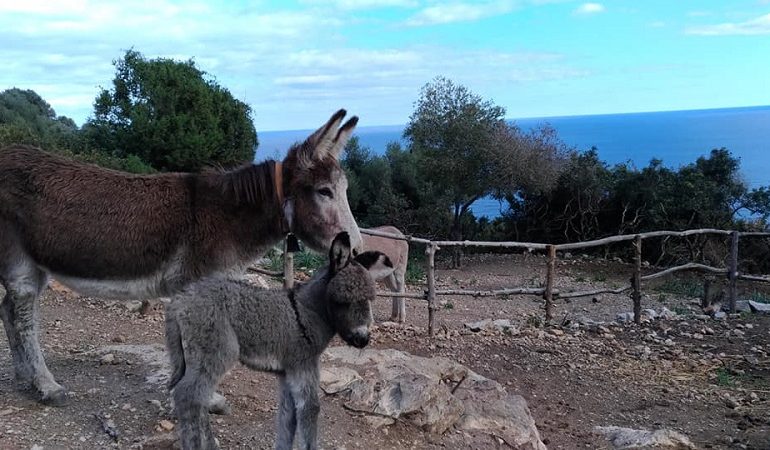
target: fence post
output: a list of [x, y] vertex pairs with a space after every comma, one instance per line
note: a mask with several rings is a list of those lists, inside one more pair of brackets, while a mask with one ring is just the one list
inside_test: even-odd
[[553, 288], [555, 272], [556, 246], [548, 244], [547, 249], [548, 255], [546, 281], [546, 285], [544, 293], [545, 305], [545, 317], [546, 323], [550, 323], [553, 319]]
[[435, 279], [435, 254], [437, 247], [432, 242], [426, 245], [427, 265], [427, 285], [428, 293], [427, 291], [428, 314], [428, 335], [432, 337], [434, 332], [434, 315], [436, 308], [435, 302], [436, 298]]
[[284, 288], [288, 289], [292, 289], [294, 284], [294, 266], [293, 262], [294, 258], [294, 253], [289, 251], [288, 238], [284, 242], [284, 258], [283, 262]]
[[729, 265], [728, 280], [729, 284], [728, 291], [729, 308], [731, 313], [736, 313], [737, 282], [738, 272], [738, 254], [739, 232], [734, 230], [731, 234], [731, 245]]
[[637, 234], [633, 242], [634, 250], [634, 273], [631, 281], [632, 287], [632, 297], [633, 303], [634, 321], [637, 325], [641, 324], [641, 277], [642, 255], [642, 236]]

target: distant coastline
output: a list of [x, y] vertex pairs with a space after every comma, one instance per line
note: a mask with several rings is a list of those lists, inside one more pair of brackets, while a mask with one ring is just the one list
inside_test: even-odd
[[[525, 130], [546, 122], [557, 130], [562, 140], [580, 150], [597, 147], [600, 158], [609, 164], [630, 162], [638, 167], [646, 167], [652, 158], [662, 159], [664, 165], [675, 168], [694, 161], [700, 156], [707, 155], [711, 149], [725, 147], [741, 160], [741, 172], [750, 187], [770, 185], [770, 105], [749, 107], [571, 116], [510, 119]], [[311, 130], [260, 131], [257, 159], [282, 158], [290, 145], [307, 137]], [[383, 154], [389, 141], [402, 141], [403, 125], [359, 127], [356, 131], [362, 145], [369, 147], [374, 154]], [[476, 216], [499, 217], [501, 205], [492, 199], [483, 199], [472, 206]]]

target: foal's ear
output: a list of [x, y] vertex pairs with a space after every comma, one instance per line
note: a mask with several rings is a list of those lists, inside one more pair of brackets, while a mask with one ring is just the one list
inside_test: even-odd
[[333, 241], [329, 253], [329, 273], [334, 274], [346, 266], [349, 262], [351, 258], [351, 248], [350, 237], [347, 232], [340, 232]]
[[302, 154], [300, 154], [300, 160], [307, 165], [312, 165], [312, 161], [319, 161], [329, 156], [339, 159], [340, 154], [351, 136], [358, 121], [356, 116], [353, 117], [340, 127], [342, 121], [346, 114], [345, 109], [340, 109], [321, 127], [308, 137], [302, 147]]
[[374, 280], [380, 280], [385, 278], [394, 272], [394, 265], [388, 256], [378, 251], [367, 251], [356, 256], [354, 260], [366, 268], [369, 272]]

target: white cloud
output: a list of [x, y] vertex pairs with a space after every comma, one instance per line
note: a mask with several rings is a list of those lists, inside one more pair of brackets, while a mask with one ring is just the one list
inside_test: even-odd
[[[209, 3], [205, 0], [190, 0], [182, 5], [176, 0], [160, 0], [127, 4], [122, 0], [65, 0], [54, 2], [38, 0], [0, 1], [0, 90], [12, 87], [35, 90], [52, 105], [58, 114], [69, 116], [81, 125], [90, 114], [100, 87], [109, 88], [116, 71], [111, 61], [121, 58], [127, 49], [133, 48], [150, 58], [194, 59], [199, 68], [208, 73], [237, 98], [251, 105], [258, 130], [313, 127], [324, 121], [328, 113], [342, 107], [371, 120], [370, 124], [403, 123], [421, 86], [440, 73], [486, 96], [511, 84], [584, 77], [587, 71], [570, 63], [563, 55], [549, 52], [466, 50], [453, 46], [422, 46], [417, 44], [371, 49], [346, 35], [344, 27], [354, 16], [343, 12], [346, 0], [338, 0], [338, 15], [320, 5], [288, 10], [268, 9], [261, 5], [235, 6]], [[425, 24], [478, 19], [511, 12], [519, 5], [549, 3], [555, 0], [517, 0], [453, 3], [444, 8], [432, 0], [427, 5], [437, 8], [422, 16]], [[370, 7], [410, 7], [412, 0], [363, 0]]]
[[406, 25], [417, 26], [444, 24], [478, 20], [484, 18], [505, 14], [511, 12], [518, 4], [513, 0], [496, 0], [494, 1], [467, 3], [458, 2], [438, 4], [424, 8], [406, 21]]
[[574, 13], [582, 15], [588, 15], [600, 13], [604, 12], [605, 8], [602, 4], [598, 3], [584, 3], [577, 8]]
[[756, 18], [742, 22], [730, 22], [712, 25], [696, 26], [686, 27], [685, 34], [708, 36], [733, 35], [759, 35], [770, 34], [770, 13]]
[[301, 3], [312, 5], [332, 6], [338, 9], [345, 10], [356, 10], [373, 9], [393, 7], [406, 8], [413, 8], [418, 6], [419, 4], [417, 0], [335, 0], [331, 1], [325, 0], [305, 0]]

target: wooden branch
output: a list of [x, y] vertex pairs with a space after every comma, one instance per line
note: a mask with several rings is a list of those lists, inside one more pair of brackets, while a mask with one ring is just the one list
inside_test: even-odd
[[736, 311], [737, 290], [738, 264], [739, 232], [735, 231], [731, 235], [731, 241], [729, 265], [728, 280], [729, 280], [728, 291], [728, 304], [731, 313], [735, 313]]
[[600, 289], [589, 291], [579, 291], [563, 293], [559, 293], [558, 298], [570, 298], [590, 296], [604, 293], [619, 294], [632, 289], [630, 285], [625, 287], [616, 289]]
[[479, 247], [508, 248], [523, 248], [529, 250], [546, 250], [548, 245], [549, 244], [522, 242], [500, 242], [478, 241], [469, 241], [435, 241], [434, 243], [440, 247], [449, 247], [453, 246], [472, 247], [474, 246]]
[[377, 291], [376, 294], [377, 296], [388, 297], [409, 298], [425, 300], [427, 299], [427, 293], [415, 293], [401, 292], [397, 292]]
[[737, 278], [741, 280], [749, 281], [762, 282], [770, 283], [770, 277], [762, 276], [747, 275], [739, 274]]
[[641, 275], [642, 253], [642, 236], [637, 235], [633, 244], [635, 257], [634, 258], [634, 273], [632, 279], [632, 287], [633, 291], [632, 295], [634, 316], [634, 321], [637, 325], [641, 324]]
[[249, 267], [248, 266], [247, 271], [264, 275], [272, 277], [283, 277], [283, 272], [273, 271], [265, 269], [258, 267]]
[[673, 267], [659, 272], [641, 277], [641, 281], [647, 281], [665, 276], [679, 271], [690, 270], [698, 270], [721, 274], [728, 274], [728, 269], [718, 268], [696, 263], [688, 263], [682, 265]]
[[432, 242], [427, 239], [419, 238], [408, 235], [401, 236], [379, 231], [361, 228], [359, 231], [364, 234], [375, 236], [383, 237], [392, 239], [418, 243], [425, 244], [429, 244]]
[[548, 245], [548, 255], [546, 279], [546, 285], [543, 296], [545, 301], [545, 319], [546, 323], [550, 323], [553, 319], [553, 299], [554, 295], [553, 288], [555, 273], [556, 247], [553, 245]]
[[[503, 295], [544, 295], [545, 289], [543, 288], [512, 288], [508, 289], [504, 289], [484, 291], [460, 290], [440, 290], [435, 292], [436, 295], [467, 295], [475, 297], [485, 297]], [[558, 291], [554, 289], [553, 293], [558, 293]]]
[[429, 337], [433, 337], [434, 323], [434, 316], [436, 308], [435, 304], [436, 300], [435, 277], [435, 254], [437, 247], [435, 243], [431, 243], [426, 247], [427, 263], [427, 289], [428, 317], [428, 333]]
[[[633, 240], [636, 239], [636, 235], [618, 235], [596, 240], [556, 245], [557, 250], [568, 250], [586, 248]], [[678, 232], [676, 231], [656, 231], [637, 234], [643, 238], [648, 238], [664, 236], [672, 236], [683, 237], [692, 235], [709, 234], [730, 235], [732, 231], [713, 229], [695, 229]]]
[[294, 254], [288, 251], [288, 240], [284, 240], [284, 269], [283, 274], [284, 280], [284, 288], [288, 289], [292, 289], [294, 285]]

